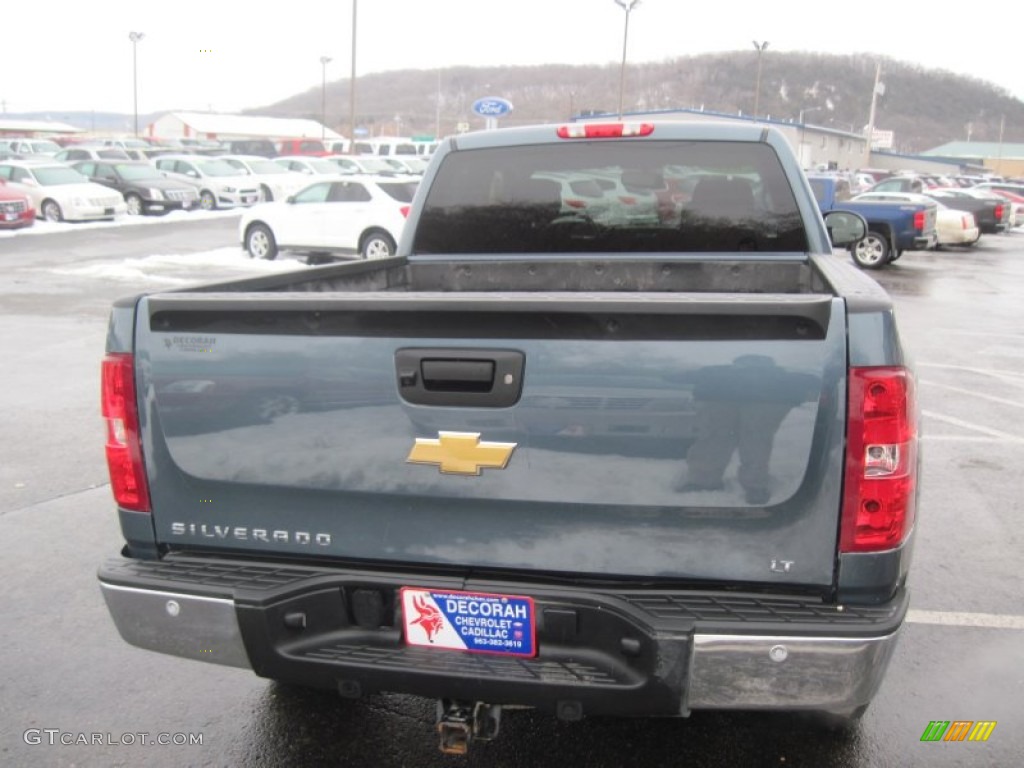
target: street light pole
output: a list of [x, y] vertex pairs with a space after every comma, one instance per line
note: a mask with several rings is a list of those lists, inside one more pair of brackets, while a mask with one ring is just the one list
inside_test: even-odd
[[349, 139], [350, 143], [350, 151], [354, 153], [356, 122], [356, 44], [357, 18], [357, 0], [352, 0], [352, 22], [351, 45], [351, 65], [350, 88], [350, 103], [349, 107], [350, 115], [350, 135]]
[[321, 56], [320, 61], [322, 68], [322, 88], [321, 121], [322, 131], [321, 142], [325, 141], [326, 123], [326, 65], [332, 61], [331, 57]]
[[756, 119], [759, 113], [759, 103], [761, 83], [762, 67], [762, 57], [769, 44], [767, 40], [761, 43], [753, 40], [753, 45], [757, 53], [757, 72], [755, 93], [754, 118]]
[[629, 20], [630, 12], [639, 4], [640, 0], [614, 0], [617, 5], [624, 9], [625, 13], [625, 18], [622, 57], [620, 69], [619, 97], [618, 102], [618, 115], [621, 119], [623, 112], [624, 84], [627, 50]]
[[133, 96], [134, 136], [138, 138], [138, 102], [137, 79], [137, 43], [145, 37], [144, 33], [132, 31], [129, 34], [129, 39], [133, 46]]

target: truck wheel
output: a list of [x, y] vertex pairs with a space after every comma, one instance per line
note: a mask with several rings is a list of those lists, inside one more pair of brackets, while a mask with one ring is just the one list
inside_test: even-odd
[[380, 259], [387, 258], [394, 255], [396, 248], [395, 242], [387, 233], [378, 230], [371, 232], [364, 236], [360, 249], [360, 253], [364, 259]]
[[276, 258], [278, 251], [275, 239], [270, 229], [262, 223], [255, 223], [250, 226], [246, 232], [245, 241], [245, 247], [250, 257], [271, 260]]
[[878, 269], [884, 267], [889, 262], [889, 246], [886, 236], [874, 231], [869, 231], [865, 237], [853, 246], [851, 253], [856, 264], [860, 267], [866, 269]]

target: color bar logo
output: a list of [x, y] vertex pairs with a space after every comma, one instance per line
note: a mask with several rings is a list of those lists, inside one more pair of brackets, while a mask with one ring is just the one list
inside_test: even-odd
[[983, 742], [988, 740], [996, 726], [997, 721], [930, 721], [921, 737], [921, 741], [935, 742], [940, 741], [955, 742], [970, 741]]

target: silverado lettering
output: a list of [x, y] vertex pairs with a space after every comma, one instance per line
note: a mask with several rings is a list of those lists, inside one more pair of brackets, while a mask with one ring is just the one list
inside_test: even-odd
[[292, 542], [305, 545], [314, 544], [321, 546], [329, 546], [331, 542], [331, 533], [312, 533], [301, 531], [273, 530], [269, 529], [199, 523], [172, 522], [170, 528], [171, 534], [175, 536], [187, 536], [224, 539], [231, 538], [242, 541], [248, 540], [259, 541], [266, 543], [287, 543]]

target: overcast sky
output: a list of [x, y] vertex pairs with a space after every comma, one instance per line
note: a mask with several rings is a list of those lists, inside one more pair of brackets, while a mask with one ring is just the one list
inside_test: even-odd
[[[326, 69], [328, 81], [347, 79], [351, 70], [352, 0], [307, 0], [273, 3], [250, 0], [50, 0], [35, 9], [5, 15], [0, 52], [0, 100], [8, 112], [85, 110], [133, 112], [131, 30], [146, 34], [136, 47], [140, 113], [177, 109], [232, 111], [269, 104], [321, 84], [321, 55], [334, 59]], [[969, 9], [959, 3], [942, 12], [941, 4], [862, 0], [847, 3], [812, 0], [698, 2], [694, 0], [641, 0], [629, 17], [628, 61], [651, 61], [709, 52], [753, 49], [753, 40], [770, 42], [767, 50], [881, 54], [911, 63], [977, 77], [1003, 87], [1018, 98], [1024, 97], [1024, 76], [1016, 64], [1024, 32], [1006, 2]], [[620, 61], [626, 13], [612, 0], [358, 0], [356, 75], [407, 68], [434, 70], [455, 65], [609, 64]]]

